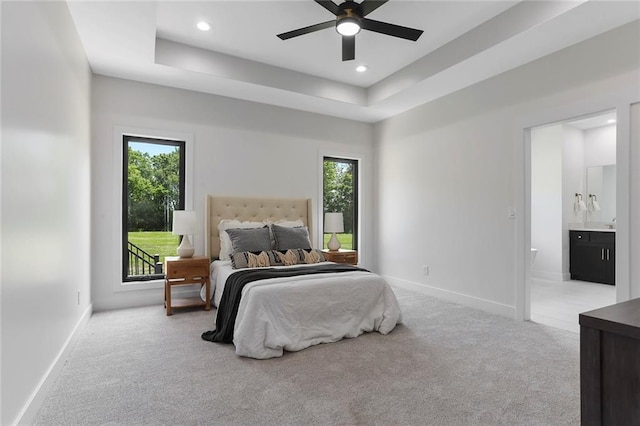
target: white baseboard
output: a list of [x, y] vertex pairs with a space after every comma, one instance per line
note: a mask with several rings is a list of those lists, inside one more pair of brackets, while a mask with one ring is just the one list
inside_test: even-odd
[[[93, 306], [94, 312], [99, 312], [140, 307], [155, 305], [160, 307], [164, 307], [164, 288], [160, 289], [119, 292], [114, 292], [112, 296], [100, 299], [96, 297], [93, 301]], [[184, 289], [176, 287], [172, 290], [172, 298], [191, 297], [199, 297], [199, 287], [193, 286], [184, 286]]]
[[548, 271], [531, 270], [531, 278], [538, 278], [553, 281], [566, 281], [570, 280], [570, 273], [546, 272]]
[[58, 354], [21, 411], [17, 417], [14, 424], [21, 425], [28, 425], [33, 423], [37, 414], [45, 399], [51, 390], [67, 359], [72, 348], [88, 322], [93, 312], [93, 307], [91, 303], [84, 312]]
[[479, 309], [483, 311], [511, 318], [516, 318], [516, 311], [515, 306], [509, 306], [500, 303], [478, 298], [471, 296], [446, 290], [420, 283], [417, 283], [387, 276], [384, 277], [390, 285], [419, 292], [427, 295], [472, 308]]

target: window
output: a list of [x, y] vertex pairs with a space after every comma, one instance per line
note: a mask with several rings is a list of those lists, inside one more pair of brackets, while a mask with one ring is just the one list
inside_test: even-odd
[[[358, 232], [358, 160], [328, 157], [324, 157], [323, 164], [323, 207], [324, 213], [329, 212], [339, 212], [343, 213], [344, 221], [344, 233], [337, 235], [343, 249], [350, 249], [357, 250]], [[323, 248], [326, 248], [331, 235], [329, 234], [324, 234], [324, 239]]]
[[123, 135], [123, 178], [122, 223], [123, 235], [122, 239], [123, 281], [138, 281], [164, 278], [163, 270], [164, 258], [169, 255], [175, 255], [179, 237], [172, 234], [171, 229], [173, 210], [185, 208], [185, 142]]

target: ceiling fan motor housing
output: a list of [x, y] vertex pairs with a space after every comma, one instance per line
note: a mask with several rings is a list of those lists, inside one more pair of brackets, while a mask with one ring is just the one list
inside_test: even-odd
[[359, 4], [353, 1], [346, 1], [338, 6], [338, 10], [336, 22], [336, 28], [339, 33], [344, 34], [339, 28], [342, 25], [349, 23], [357, 25], [358, 29], [356, 32], [357, 33], [361, 27], [362, 29], [361, 20], [363, 17], [363, 13], [361, 8]]

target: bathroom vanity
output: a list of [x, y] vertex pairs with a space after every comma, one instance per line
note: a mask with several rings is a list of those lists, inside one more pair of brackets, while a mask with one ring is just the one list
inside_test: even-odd
[[571, 279], [585, 281], [615, 285], [615, 231], [611, 230], [570, 230], [570, 271]]

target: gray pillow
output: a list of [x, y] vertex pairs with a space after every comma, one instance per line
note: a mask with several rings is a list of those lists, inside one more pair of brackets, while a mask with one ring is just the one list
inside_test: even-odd
[[272, 229], [274, 234], [276, 246], [276, 250], [303, 249], [307, 250], [312, 249], [307, 227], [284, 227], [273, 224]]
[[271, 250], [271, 244], [268, 225], [262, 228], [245, 229], [239, 228], [226, 230], [230, 238], [232, 245], [232, 253], [245, 252], [257, 252]]

